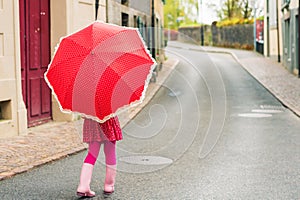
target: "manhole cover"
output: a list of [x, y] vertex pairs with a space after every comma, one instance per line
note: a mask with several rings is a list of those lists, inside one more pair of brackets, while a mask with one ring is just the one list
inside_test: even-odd
[[171, 164], [173, 161], [170, 159], [165, 157], [157, 156], [127, 156], [125, 157], [120, 157], [119, 160], [130, 164], [147, 165], [160, 165]]
[[268, 109], [253, 109], [252, 112], [259, 113], [274, 113], [275, 114], [276, 113], [280, 113], [284, 111], [282, 110]]
[[238, 114], [238, 116], [243, 117], [255, 118], [259, 118], [272, 117], [272, 115], [271, 114], [261, 113], [241, 113], [243, 114]]

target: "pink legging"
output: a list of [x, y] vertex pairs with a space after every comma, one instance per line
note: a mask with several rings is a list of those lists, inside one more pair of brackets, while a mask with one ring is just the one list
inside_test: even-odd
[[[104, 148], [105, 160], [107, 165], [115, 165], [116, 163], [116, 149], [115, 144], [116, 146], [116, 141], [105, 141], [104, 144]], [[94, 165], [98, 157], [100, 149], [102, 143], [98, 142], [90, 142], [89, 145], [88, 149], [88, 153], [84, 161], [84, 163], [88, 163]]]

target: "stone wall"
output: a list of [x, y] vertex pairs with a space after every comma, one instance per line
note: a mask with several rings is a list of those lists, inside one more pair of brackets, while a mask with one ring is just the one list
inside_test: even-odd
[[250, 50], [254, 48], [254, 33], [253, 24], [234, 25], [232, 26], [217, 27], [217, 26], [213, 24], [211, 30], [212, 28], [212, 40], [213, 46], [230, 47], [237, 48], [246, 49]]
[[[178, 35], [178, 41], [186, 42], [191, 43], [197, 44], [201, 44], [201, 26], [194, 26], [192, 27], [180, 27], [178, 30], [179, 34]], [[211, 41], [211, 29], [209, 25], [205, 25], [204, 27], [203, 25], [203, 34], [204, 45], [210, 45]]]

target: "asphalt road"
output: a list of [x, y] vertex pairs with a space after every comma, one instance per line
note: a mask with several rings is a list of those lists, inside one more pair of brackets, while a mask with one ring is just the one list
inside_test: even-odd
[[[192, 49], [182, 44], [181, 48], [168, 47], [166, 51], [168, 55], [177, 57], [180, 61], [178, 65], [150, 103], [141, 111], [133, 121], [124, 128], [124, 140], [118, 143], [118, 172], [116, 186], [116, 191], [109, 199], [172, 199], [176, 200], [189, 199], [300, 199], [300, 193], [300, 150], [299, 146], [300, 136], [300, 119], [287, 109], [281, 105], [279, 101], [246, 72], [229, 54], [207, 54], [197, 47]], [[0, 182], [0, 199], [77, 199], [75, 193], [78, 182], [81, 164], [86, 152], [83, 152], [43, 166]], [[95, 166], [93, 181], [91, 187], [98, 194], [94, 199], [104, 199], [102, 192], [104, 176], [103, 153]]]

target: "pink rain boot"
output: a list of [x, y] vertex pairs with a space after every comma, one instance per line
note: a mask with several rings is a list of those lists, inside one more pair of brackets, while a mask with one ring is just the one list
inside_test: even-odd
[[95, 196], [95, 192], [91, 191], [90, 188], [90, 183], [91, 181], [93, 168], [94, 166], [88, 163], [84, 163], [82, 167], [80, 178], [80, 182], [78, 187], [77, 190], [77, 195], [81, 197], [93, 197]]
[[109, 195], [113, 193], [114, 192], [114, 188], [116, 173], [116, 165], [106, 165], [106, 175], [104, 187], [104, 194]]

